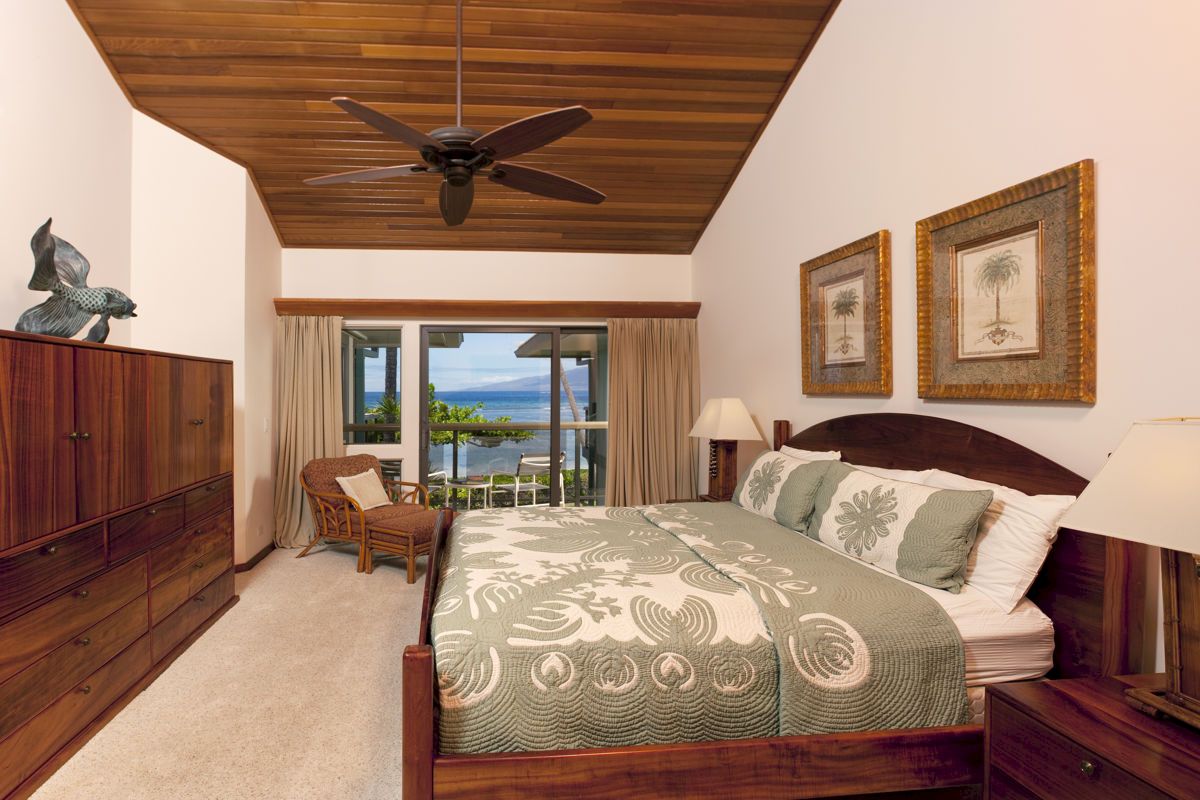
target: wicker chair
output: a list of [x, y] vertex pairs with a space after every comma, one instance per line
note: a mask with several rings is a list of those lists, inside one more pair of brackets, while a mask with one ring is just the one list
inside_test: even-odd
[[438, 524], [438, 512], [429, 508], [428, 490], [423, 484], [380, 479], [392, 500], [392, 505], [363, 510], [356, 501], [344, 494], [336, 481], [336, 477], [348, 477], [373, 469], [382, 476], [381, 465], [375, 456], [363, 454], [338, 458], [315, 459], [306, 464], [300, 475], [301, 485], [309, 501], [316, 527], [314, 537], [296, 558], [304, 557], [322, 539], [359, 544], [358, 572], [372, 573], [372, 550], [379, 550], [407, 557], [408, 583], [415, 582], [415, 557], [429, 552]]

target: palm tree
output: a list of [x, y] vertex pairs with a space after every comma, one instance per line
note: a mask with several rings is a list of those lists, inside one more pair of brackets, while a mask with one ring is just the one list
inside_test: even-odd
[[856, 288], [850, 287], [838, 291], [832, 304], [832, 310], [835, 318], [843, 319], [843, 337], [841, 337], [842, 344], [839, 349], [844, 353], [849, 351], [848, 318], [855, 316], [859, 302]]
[[384, 396], [390, 397], [395, 400], [397, 392], [397, 383], [398, 347], [385, 347], [385, 369]]
[[1021, 266], [1020, 256], [1009, 249], [989, 255], [976, 269], [974, 282], [977, 292], [986, 295], [995, 293], [995, 320], [991, 324], [998, 325], [1002, 322], [1000, 310], [1000, 295], [1016, 286], [1019, 281]]

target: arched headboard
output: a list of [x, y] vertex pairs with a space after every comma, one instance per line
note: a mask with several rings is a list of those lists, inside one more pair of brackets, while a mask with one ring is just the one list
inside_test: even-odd
[[[1060, 528], [1058, 538], [1028, 596], [1053, 620], [1055, 628], [1055, 666], [1052, 677], [1078, 677], [1141, 672], [1146, 585], [1146, 548], [1116, 539]], [[985, 481], [1001, 484], [1029, 494], [1079, 494], [1088, 483], [1084, 478], [1024, 446], [993, 433], [966, 424], [942, 418], [911, 414], [877, 413], [846, 416], [827, 420], [792, 435], [788, 421], [775, 422], [775, 448], [784, 445], [811, 450], [840, 450], [846, 462], [900, 469], [937, 468]]]

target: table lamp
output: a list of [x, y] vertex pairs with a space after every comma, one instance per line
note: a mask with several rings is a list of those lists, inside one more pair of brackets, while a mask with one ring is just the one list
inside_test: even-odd
[[1097, 475], [1063, 517], [1061, 526], [1162, 548], [1162, 581], [1167, 679], [1165, 690], [1127, 689], [1126, 696], [1131, 705], [1150, 714], [1169, 716], [1200, 729], [1200, 555], [1200, 507], [1196, 502], [1200, 494], [1200, 418], [1173, 418], [1135, 423]]
[[688, 436], [708, 438], [710, 442], [709, 471], [709, 491], [705, 498], [722, 501], [731, 500], [737, 479], [736, 440], [763, 440], [761, 435], [742, 401], [737, 398], [710, 398], [706, 403], [699, 418]]

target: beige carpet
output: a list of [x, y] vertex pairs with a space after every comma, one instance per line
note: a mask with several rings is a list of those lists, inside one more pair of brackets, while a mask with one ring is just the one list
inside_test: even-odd
[[413, 642], [419, 618], [424, 562], [422, 558], [416, 585], [407, 585], [401, 563], [378, 559], [373, 575], [355, 573], [355, 553], [334, 548], [297, 560], [294, 551], [275, 551], [250, 572], [238, 576], [239, 602], [40, 789], [35, 800], [165, 800], [400, 798], [401, 704], [400, 661], [404, 645]]

